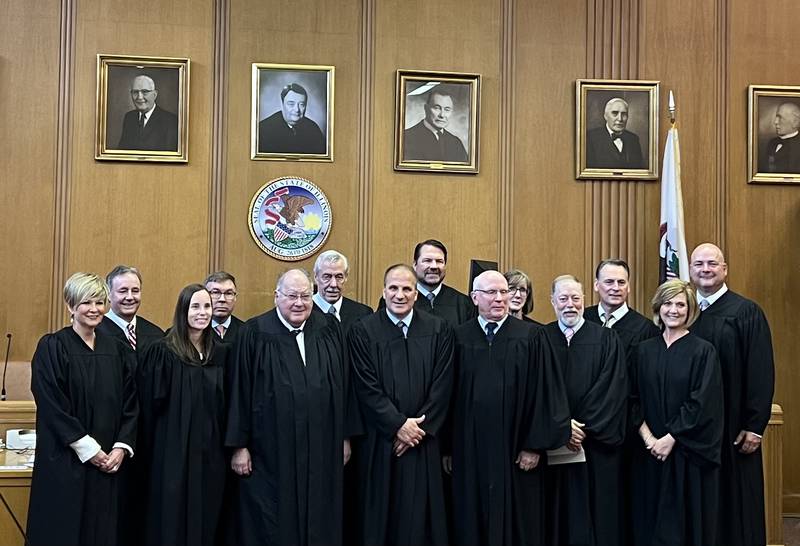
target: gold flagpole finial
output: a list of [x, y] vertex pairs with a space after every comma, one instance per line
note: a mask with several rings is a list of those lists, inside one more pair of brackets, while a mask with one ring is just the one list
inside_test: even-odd
[[671, 89], [669, 92], [669, 100], [668, 105], [670, 121], [673, 127], [675, 125], [676, 117], [676, 107], [674, 97]]

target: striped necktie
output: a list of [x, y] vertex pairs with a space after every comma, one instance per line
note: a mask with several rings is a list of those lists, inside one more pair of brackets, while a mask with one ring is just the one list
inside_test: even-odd
[[604, 319], [603, 326], [606, 328], [611, 328], [616, 319], [612, 314], [604, 314]]
[[396, 325], [400, 330], [404, 337], [404, 338], [407, 337], [407, 327], [405, 323], [401, 320], [396, 323]]
[[564, 330], [565, 339], [566, 337], [567, 346], [569, 346], [572, 338], [574, 336], [575, 330], [569, 327]]
[[224, 325], [220, 324], [218, 324], [215, 329], [221, 340], [222, 339], [223, 339], [226, 332], [226, 329]]
[[133, 349], [136, 350], [137, 341], [135, 329], [133, 323], [129, 323], [127, 326], [127, 337], [130, 344]]
[[710, 304], [707, 299], [702, 299], [700, 302], [699, 307], [701, 312], [706, 310], [710, 305]]

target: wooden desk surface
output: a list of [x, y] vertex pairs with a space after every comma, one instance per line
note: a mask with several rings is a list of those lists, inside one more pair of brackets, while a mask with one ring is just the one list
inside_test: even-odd
[[32, 468], [20, 469], [10, 469], [2, 467], [9, 466], [23, 466], [30, 458], [32, 451], [19, 452], [12, 450], [0, 450], [0, 546], [23, 546], [25, 539], [24, 531], [27, 523], [28, 504], [32, 472]]

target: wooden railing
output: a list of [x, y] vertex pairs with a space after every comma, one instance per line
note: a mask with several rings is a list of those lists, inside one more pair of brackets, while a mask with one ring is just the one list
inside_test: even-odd
[[762, 448], [764, 475], [766, 522], [767, 544], [771, 546], [783, 546], [782, 497], [783, 490], [782, 486], [783, 480], [782, 469], [783, 431], [783, 411], [780, 405], [773, 404], [769, 423], [763, 439]]

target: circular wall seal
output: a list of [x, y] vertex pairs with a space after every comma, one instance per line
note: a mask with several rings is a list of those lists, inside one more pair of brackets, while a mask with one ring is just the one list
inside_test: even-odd
[[281, 177], [268, 182], [257, 191], [251, 201], [249, 211], [249, 226], [250, 232], [257, 245], [266, 253], [275, 258], [286, 261], [296, 261], [304, 259], [319, 250], [329, 235], [332, 223], [332, 212], [326, 196], [316, 185], [306, 179], [294, 177]]

